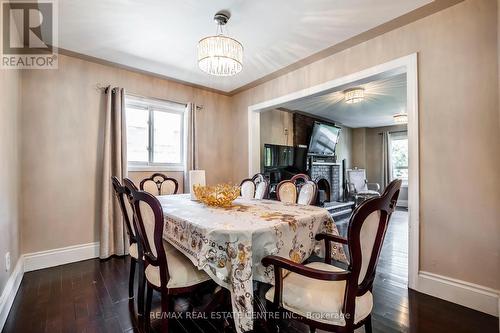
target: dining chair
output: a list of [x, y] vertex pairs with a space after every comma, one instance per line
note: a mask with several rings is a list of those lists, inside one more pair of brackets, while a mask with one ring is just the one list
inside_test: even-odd
[[151, 331], [151, 320], [150, 316], [153, 290], [159, 291], [161, 295], [161, 305], [162, 315], [161, 332], [167, 333], [169, 329], [168, 320], [169, 305], [172, 295], [191, 293], [211, 278], [203, 271], [198, 269], [190, 262], [188, 258], [163, 239], [164, 217], [160, 202], [150, 193], [129, 187], [127, 182], [127, 186], [131, 192], [133, 208], [135, 213], [140, 254], [144, 255], [145, 266], [146, 288], [145, 316], [146, 330]]
[[245, 199], [250, 199], [254, 198], [256, 186], [254, 182], [250, 179], [245, 179], [241, 182], [240, 186], [241, 196]]
[[[348, 226], [347, 238], [323, 233], [316, 235], [316, 240], [324, 240], [326, 253], [324, 262], [315, 262], [303, 265], [277, 256], [267, 256], [261, 261], [265, 267], [273, 265], [275, 284], [264, 296], [271, 307], [282, 313], [286, 313], [309, 325], [311, 332], [315, 332], [317, 328], [328, 331], [343, 332], [351, 332], [364, 325], [366, 333], [371, 333], [371, 314], [373, 307], [373, 298], [372, 291], [376, 268], [383, 242], [391, 215], [395, 209], [401, 186], [401, 180], [394, 180], [387, 187], [381, 197], [370, 198], [362, 203], [353, 211]], [[349, 248], [350, 259], [346, 270], [331, 265], [331, 242], [346, 244]], [[291, 272], [283, 278], [283, 269]]]
[[276, 191], [277, 199], [282, 202], [287, 203], [296, 203], [297, 199], [297, 189], [295, 185], [295, 183], [290, 180], [285, 180], [280, 182], [277, 186]]
[[306, 180], [304, 184], [300, 188], [298, 196], [297, 203], [303, 205], [311, 205], [315, 203], [317, 194], [317, 185], [314, 181]]
[[290, 180], [296, 184], [301, 182], [305, 183], [306, 181], [310, 181], [311, 179], [307, 174], [299, 173], [300, 174], [295, 174]]
[[159, 173], [153, 173], [150, 177], [143, 179], [140, 183], [140, 190], [148, 192], [154, 195], [166, 195], [177, 194], [178, 188], [178, 183], [176, 179], [168, 177], [166, 175]]
[[130, 192], [127, 187], [122, 185], [117, 177], [113, 176], [111, 178], [114, 191], [115, 195], [117, 198], [123, 218], [129, 240], [129, 254], [131, 258], [130, 262], [129, 283], [129, 297], [130, 299], [134, 298], [134, 281], [136, 265], [139, 257], [138, 252], [138, 247], [136, 233], [133, 227], [133, 221], [134, 215], [132, 207], [129, 200]]
[[246, 199], [252, 199], [252, 198], [261, 200], [267, 197], [269, 187], [269, 183], [265, 176], [259, 173], [250, 178], [244, 179], [241, 183], [241, 196]]

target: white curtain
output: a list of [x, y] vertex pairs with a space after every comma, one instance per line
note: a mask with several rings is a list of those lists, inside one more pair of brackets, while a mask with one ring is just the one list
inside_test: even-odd
[[382, 159], [381, 173], [382, 171], [381, 177], [382, 183], [381, 185], [383, 190], [390, 183], [391, 179], [391, 175], [392, 171], [391, 168], [390, 135], [392, 135], [388, 132], [382, 132]]
[[125, 104], [125, 94], [124, 89], [107, 87], [105, 91], [106, 98], [104, 132], [103, 161], [102, 167], [103, 173], [103, 177], [101, 181], [101, 190], [102, 196], [100, 214], [100, 258], [107, 258], [113, 255], [125, 255], [128, 251], [127, 235], [124, 226], [123, 217], [117, 200], [114, 195], [111, 181], [111, 177], [115, 176], [121, 179], [127, 176], [126, 135]]
[[186, 127], [185, 139], [186, 145], [184, 153], [184, 193], [190, 193], [189, 182], [189, 170], [195, 170], [198, 166], [198, 153], [197, 148], [196, 125], [196, 116], [197, 108], [196, 104], [192, 103], [188, 103], [186, 107], [185, 116]]

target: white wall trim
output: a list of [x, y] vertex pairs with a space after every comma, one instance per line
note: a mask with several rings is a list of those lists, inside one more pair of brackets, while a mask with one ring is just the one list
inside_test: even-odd
[[417, 52], [376, 66], [310, 87], [269, 100], [249, 106], [248, 111], [248, 175], [252, 176], [260, 171], [260, 113], [277, 107], [281, 104], [313, 95], [321, 94], [346, 84], [390, 71], [399, 71], [402, 67], [407, 75], [407, 110], [408, 116], [409, 160], [408, 198], [409, 224], [409, 263], [408, 267], [409, 287], [418, 291], [419, 251], [419, 128], [418, 103], [418, 81]]
[[80, 261], [99, 257], [99, 242], [83, 244], [32, 253], [24, 254], [24, 271], [26, 272], [57, 266]]
[[9, 313], [22, 280], [24, 272], [24, 267], [23, 256], [20, 256], [12, 273], [8, 279], [0, 298], [0, 331], [2, 331], [4, 325], [7, 319]]
[[420, 292], [446, 300], [476, 310], [498, 317], [500, 310], [500, 291], [491, 288], [456, 279], [451, 278], [428, 272], [422, 271], [419, 274], [419, 279], [418, 283]]

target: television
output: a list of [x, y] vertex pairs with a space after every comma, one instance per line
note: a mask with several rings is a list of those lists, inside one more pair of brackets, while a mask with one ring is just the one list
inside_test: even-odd
[[318, 122], [315, 122], [311, 136], [308, 151], [308, 155], [317, 156], [334, 156], [336, 147], [339, 137], [341, 130], [341, 128], [337, 126]]

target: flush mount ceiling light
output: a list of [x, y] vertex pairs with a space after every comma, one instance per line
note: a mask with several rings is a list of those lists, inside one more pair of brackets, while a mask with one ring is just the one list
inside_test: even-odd
[[230, 18], [230, 13], [226, 11], [219, 11], [214, 17], [217, 27], [216, 35], [203, 38], [198, 43], [198, 65], [201, 70], [211, 75], [220, 76], [232, 76], [237, 74], [242, 71], [243, 47], [241, 43], [234, 39], [224, 35], [223, 28]]
[[401, 112], [394, 115], [393, 116], [394, 122], [397, 124], [407, 124], [408, 122], [408, 117], [407, 113], [403, 112]]
[[358, 88], [353, 88], [345, 90], [344, 93], [344, 99], [347, 104], [352, 104], [360, 102], [364, 100], [364, 89], [362, 88], [356, 87]]

